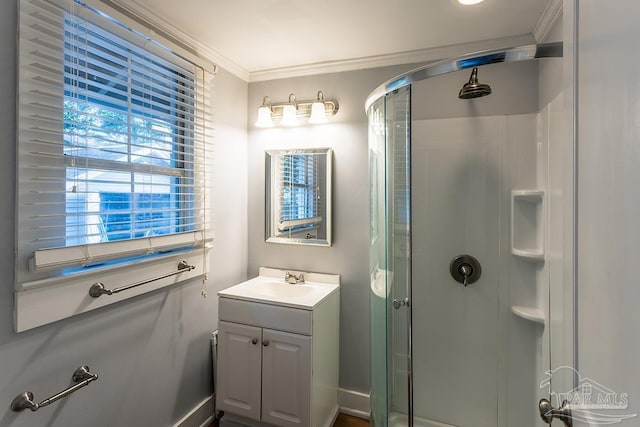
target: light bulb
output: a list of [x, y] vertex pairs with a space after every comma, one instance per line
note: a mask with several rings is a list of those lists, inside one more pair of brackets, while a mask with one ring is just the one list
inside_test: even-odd
[[322, 91], [318, 91], [317, 96], [317, 100], [312, 103], [311, 108], [311, 114], [309, 119], [309, 123], [314, 124], [321, 124], [328, 123], [328, 120], [326, 116], [326, 112], [324, 100], [324, 96]]
[[289, 103], [283, 107], [283, 113], [282, 118], [280, 123], [285, 126], [293, 126], [298, 124], [297, 119], [297, 109], [295, 103], [295, 97], [292, 93], [289, 98]]
[[260, 127], [270, 127], [274, 126], [271, 113], [271, 109], [267, 106], [261, 106], [258, 110], [258, 117], [256, 123], [255, 121], [255, 126]]
[[321, 124], [328, 123], [328, 119], [327, 119], [325, 110], [325, 106], [324, 102], [320, 101], [316, 101], [312, 103], [311, 110], [311, 114], [309, 119], [309, 123], [314, 124]]

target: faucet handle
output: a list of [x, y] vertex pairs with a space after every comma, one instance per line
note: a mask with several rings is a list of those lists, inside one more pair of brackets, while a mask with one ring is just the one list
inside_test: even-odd
[[303, 273], [296, 275], [292, 273], [287, 271], [285, 274], [285, 282], [291, 284], [303, 283], [305, 282]]

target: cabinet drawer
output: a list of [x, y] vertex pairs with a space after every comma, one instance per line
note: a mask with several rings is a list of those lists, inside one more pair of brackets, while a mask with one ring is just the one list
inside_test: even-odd
[[262, 327], [300, 334], [307, 335], [312, 335], [312, 328], [313, 324], [312, 319], [313, 312], [309, 310], [304, 310], [267, 304], [245, 301], [222, 297], [219, 300], [219, 320], [232, 322]]

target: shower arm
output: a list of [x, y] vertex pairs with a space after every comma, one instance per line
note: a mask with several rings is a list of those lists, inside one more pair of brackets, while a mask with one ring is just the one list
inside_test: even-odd
[[563, 57], [563, 42], [555, 42], [554, 43], [536, 44], [501, 49], [482, 51], [425, 65], [411, 70], [384, 83], [374, 90], [367, 98], [365, 105], [365, 112], [367, 112], [370, 106], [380, 98], [393, 91], [425, 79], [460, 70], [489, 64], [507, 62], [514, 62], [535, 59], [559, 57]]

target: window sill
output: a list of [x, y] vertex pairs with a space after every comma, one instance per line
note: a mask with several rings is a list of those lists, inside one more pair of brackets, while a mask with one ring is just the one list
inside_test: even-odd
[[[15, 324], [16, 332], [21, 332], [116, 303], [149, 292], [204, 276], [206, 272], [203, 263], [203, 249], [191, 250], [151, 259], [74, 275], [57, 277], [25, 284], [15, 291]], [[89, 295], [89, 288], [95, 283], [100, 282], [110, 289], [150, 279], [176, 270], [177, 264], [183, 260], [195, 268], [111, 295], [103, 295], [95, 299]]]

